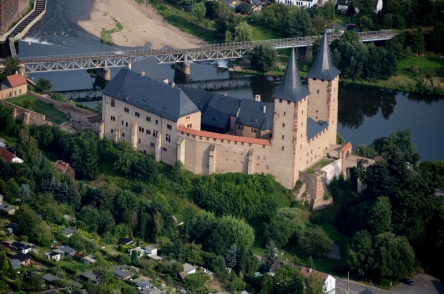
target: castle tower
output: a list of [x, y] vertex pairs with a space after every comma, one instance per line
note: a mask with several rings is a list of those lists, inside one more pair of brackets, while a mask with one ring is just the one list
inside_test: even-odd
[[331, 55], [326, 32], [325, 32], [313, 65], [307, 76], [308, 80], [308, 87], [311, 93], [308, 105], [308, 116], [317, 122], [324, 121], [329, 124], [329, 140], [330, 144], [336, 144], [338, 105], [338, 87], [340, 71], [334, 66]]
[[299, 170], [302, 170], [301, 165], [305, 160], [302, 156], [306, 149], [307, 139], [307, 112], [309, 91], [301, 82], [297, 63], [294, 50], [293, 48], [282, 82], [278, 87], [272, 96], [274, 108], [273, 119], [273, 136], [271, 144], [272, 166], [271, 172], [276, 178], [281, 183], [288, 188], [292, 188], [299, 177]]

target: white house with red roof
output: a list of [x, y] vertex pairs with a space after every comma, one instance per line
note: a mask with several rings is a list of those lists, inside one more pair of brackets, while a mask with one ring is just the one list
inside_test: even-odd
[[27, 93], [27, 81], [23, 74], [15, 74], [13, 75], [7, 76], [5, 80], [1, 82], [0, 87], [0, 99], [4, 99], [18, 96], [23, 95]]
[[23, 160], [18, 157], [13, 153], [9, 151], [5, 148], [4, 147], [0, 147], [0, 159], [3, 159], [7, 162], [23, 163]]

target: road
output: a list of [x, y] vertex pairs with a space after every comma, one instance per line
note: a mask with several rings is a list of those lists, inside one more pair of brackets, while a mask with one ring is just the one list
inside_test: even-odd
[[406, 284], [401, 284], [392, 289], [393, 293], [412, 294], [420, 293], [421, 294], [435, 294], [439, 293], [440, 294], [444, 293], [444, 283], [441, 281], [429, 275], [425, 274], [418, 274], [410, 279], [414, 282], [413, 286], [405, 285]]
[[[375, 294], [394, 294], [395, 292], [383, 290], [375, 287], [373, 287], [363, 284], [352, 281], [350, 281], [349, 286], [349, 294], [357, 294], [365, 290], [365, 289], [369, 289]], [[345, 279], [340, 278], [336, 278], [336, 289], [340, 290], [338, 294], [347, 293], [347, 280]]]

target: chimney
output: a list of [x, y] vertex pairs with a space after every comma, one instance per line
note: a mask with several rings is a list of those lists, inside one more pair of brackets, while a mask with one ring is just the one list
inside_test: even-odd
[[312, 272], [312, 268], [309, 268], [308, 271], [310, 274]]
[[171, 84], [172, 89], [173, 88], [175, 87], [175, 83], [173, 81]]
[[266, 105], [264, 105], [263, 108], [263, 112], [265, 115], [266, 111]]
[[143, 71], [140, 73], [141, 77], [144, 77], [145, 76], [145, 72]]
[[255, 95], [255, 100], [256, 102], [260, 102], [261, 100], [261, 95]]
[[15, 74], [18, 74], [18, 71], [15, 71]]

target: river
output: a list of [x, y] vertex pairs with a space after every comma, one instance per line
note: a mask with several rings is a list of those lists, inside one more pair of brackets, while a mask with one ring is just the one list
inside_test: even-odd
[[[412, 130], [417, 149], [423, 160], [444, 160], [444, 153], [441, 148], [444, 144], [444, 97], [429, 96], [391, 91], [367, 86], [341, 83], [339, 90], [339, 97], [338, 132], [356, 147], [359, 143], [369, 144], [376, 138], [389, 135], [398, 128]], [[75, 21], [87, 18], [92, 4], [92, 0], [78, 0], [74, 1], [52, 0], [48, 2], [48, 10], [42, 21], [36, 25], [19, 45], [19, 57], [42, 55], [124, 50], [126, 48], [105, 45], [101, 43], [99, 39], [85, 32], [77, 25]], [[225, 89], [220, 93], [226, 93], [231, 96], [246, 99], [254, 99], [254, 95], [259, 94], [263, 101], [271, 101], [271, 96], [278, 84], [271, 78], [263, 76], [252, 76], [228, 71], [228, 68], [221, 68], [222, 63], [211, 62], [191, 64], [191, 74], [188, 81], [224, 80], [239, 78], [244, 78], [248, 80], [248, 86], [235, 89]], [[86, 70], [72, 71], [29, 74], [35, 81], [43, 77], [52, 81], [55, 91], [100, 88], [103, 84], [90, 77]], [[170, 64], [162, 64], [162, 68], [170, 80], [179, 83], [184, 83], [184, 76], [176, 75]], [[118, 68], [112, 68], [112, 77], [118, 72]], [[34, 42], [28, 46], [29, 41]]]

